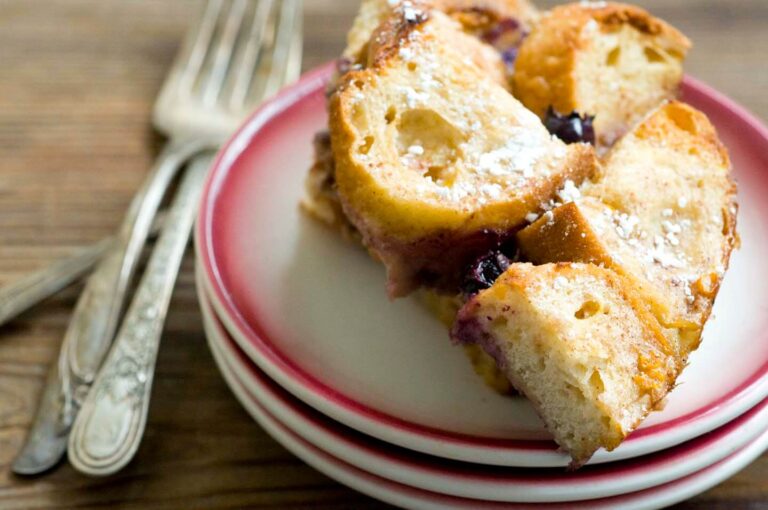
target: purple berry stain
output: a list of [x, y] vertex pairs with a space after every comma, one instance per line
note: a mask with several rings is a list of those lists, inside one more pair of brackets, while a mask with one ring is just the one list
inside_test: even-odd
[[514, 71], [514, 66], [518, 53], [518, 48], [528, 33], [516, 18], [503, 18], [481, 35], [482, 40], [491, 45], [499, 51], [508, 72], [511, 73]]

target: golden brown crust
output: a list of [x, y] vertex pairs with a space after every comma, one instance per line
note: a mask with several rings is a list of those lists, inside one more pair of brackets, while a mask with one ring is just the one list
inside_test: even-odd
[[[420, 30], [420, 26], [428, 21], [431, 15], [430, 4], [423, 2], [413, 2], [412, 13], [411, 17], [404, 16], [402, 10], [397, 9], [378, 26], [372, 35], [366, 51], [365, 67], [386, 67], [393, 57], [394, 59], [409, 37], [412, 37]], [[462, 37], [455, 37], [450, 41], [461, 54], [468, 56], [484, 75], [501, 85], [506, 89], [510, 88], [505, 66], [499, 53], [489, 45], [482, 43], [476, 38]], [[455, 28], [460, 28], [458, 22]]]
[[[513, 78], [513, 92], [530, 109], [542, 117], [549, 106], [562, 113], [577, 111], [598, 116], [597, 127], [607, 119], [606, 111], [584, 111], [596, 109], [595, 105], [586, 105], [580, 90], [586, 80], [593, 80], [602, 74], [601, 69], [605, 62], [592, 69], [589, 76], [579, 76], [578, 61], [600, 34], [612, 33], [625, 26], [630, 26], [646, 36], [653, 37], [672, 57], [682, 60], [690, 45], [690, 41], [680, 32], [665, 22], [654, 17], [644, 10], [634, 6], [612, 2], [598, 7], [578, 3], [557, 7], [546, 14], [520, 48]], [[622, 129], [613, 125], [604, 127], [606, 143], [610, 143], [621, 134]], [[620, 94], [623, 86], [615, 77], [610, 79], [618, 83], [612, 84]], [[663, 91], [648, 91], [651, 97], [668, 93]], [[641, 116], [646, 112], [629, 112], [625, 117]], [[669, 80], [674, 80], [676, 71], [671, 67]], [[675, 94], [675, 84], [666, 86]]]
[[[661, 107], [639, 125], [606, 158], [604, 178], [585, 189], [586, 198], [557, 208], [517, 234], [523, 256], [537, 263], [573, 261], [603, 264], [630, 279], [643, 296], [648, 306], [673, 340], [683, 361], [699, 344], [703, 327], [709, 316], [732, 251], [737, 244], [735, 186], [730, 174], [729, 158], [713, 127], [704, 114], [683, 103], [673, 102]], [[662, 259], [648, 259], [660, 256], [656, 250], [683, 251], [673, 256], [684, 265], [677, 267], [664, 267]], [[647, 164], [653, 169], [636, 176], [632, 169], [642, 170]], [[649, 159], [662, 150], [663, 160]]]
[[[558, 276], [577, 280], [585, 274], [601, 281], [619, 294], [629, 305], [633, 312], [643, 324], [643, 329], [652, 341], [654, 346], [666, 355], [674, 355], [675, 351], [668, 341], [656, 318], [648, 311], [643, 298], [635, 289], [633, 284], [624, 276], [608, 268], [592, 263], [557, 262], [547, 265], [551, 272], [552, 282]], [[498, 285], [516, 288], [523, 293], [527, 292], [540, 277], [538, 273], [544, 269], [537, 269], [532, 264], [513, 264], [506, 272], [502, 274], [491, 289]]]
[[539, 19], [540, 15], [535, 6], [528, 0], [433, 0], [433, 5], [438, 9], [450, 15], [459, 13], [463, 13], [469, 16], [492, 16], [497, 20], [506, 17], [513, 17], [526, 24], [530, 25], [534, 23]]
[[[459, 22], [466, 32], [476, 36], [481, 37], [499, 21], [512, 19], [519, 23], [523, 32], [529, 32], [539, 18], [539, 11], [527, 0], [411, 0], [407, 6], [415, 11], [425, 13], [431, 10], [441, 11]], [[393, 16], [398, 10], [402, 12], [402, 4], [390, 5], [387, 0], [364, 0], [357, 17], [348, 36], [348, 43], [343, 55], [354, 61], [364, 63], [370, 54], [369, 45], [375, 42], [374, 32], [382, 32], [381, 27], [377, 28], [383, 22], [391, 25], [382, 31], [407, 31], [409, 27], [392, 24]]]
[[507, 19], [513, 19], [518, 22], [523, 30], [530, 31], [538, 20], [540, 15], [537, 9], [527, 0], [434, 0], [435, 7], [449, 15], [461, 23], [465, 30], [476, 35], [481, 35], [497, 23]]
[[574, 55], [580, 46], [580, 31], [588, 19], [584, 14], [574, 19], [565, 18], [555, 15], [559, 12], [556, 8], [543, 17], [539, 24], [521, 45], [515, 64], [515, 74], [513, 78], [513, 92], [526, 106], [539, 116], [543, 116], [546, 110], [550, 105], [560, 112], [566, 113], [576, 109], [575, 89], [573, 72], [575, 60]]
[[570, 202], [555, 209], [544, 215], [527, 227], [518, 232], [517, 237], [523, 260], [530, 260], [539, 263], [568, 261], [607, 265], [611, 264], [611, 257], [604, 249], [600, 237], [591, 227], [589, 223], [581, 213], [576, 203]]
[[[680, 101], [672, 101], [658, 110], [659, 114], [653, 114], [638, 126], [633, 133], [638, 139], [650, 141], [661, 146], [671, 148], [681, 153], [695, 155], [714, 167], [730, 169], [731, 163], [727, 149], [719, 138], [716, 130], [705, 114]], [[703, 297], [694, 301], [698, 318], [695, 330], [684, 337], [684, 349], [689, 352], [697, 348], [701, 339], [701, 330], [709, 317], [725, 271], [727, 269], [732, 251], [739, 243], [738, 235], [736, 230], [738, 206], [735, 200], [737, 189], [730, 170], [722, 193], [730, 199], [721, 204], [723, 247], [719, 263], [722, 271], [714, 271], [700, 276], [691, 286], [694, 295]], [[611, 158], [609, 153], [606, 164], [610, 164]]]
[[613, 30], [626, 23], [646, 34], [665, 38], [685, 52], [692, 45], [686, 36], [670, 25], [638, 7], [626, 4], [607, 3], [599, 8], [576, 3], [556, 7], [543, 16], [539, 24], [522, 46], [516, 62], [516, 71], [514, 91], [526, 106], [541, 116], [550, 105], [560, 112], [566, 113], [578, 109], [575, 80], [579, 78], [573, 75], [575, 54], [584, 47], [583, 28], [593, 19], [604, 30]]
[[652, 140], [657, 143], [669, 146], [682, 153], [687, 152], [706, 153], [715, 156], [714, 163], [721, 167], [731, 167], [730, 159], [726, 148], [719, 138], [716, 130], [705, 114], [680, 101], [671, 101], [661, 108], [663, 115], [651, 114], [635, 128], [634, 135], [639, 139]]
[[[356, 146], [358, 135], [351, 125], [354, 114], [350, 107], [343, 99], [345, 90], [351, 86], [361, 91], [371, 84], [372, 73], [366, 71], [354, 71], [346, 76], [338, 93], [331, 97], [329, 107], [329, 124], [332, 137], [332, 144], [337, 171], [344, 175], [339, 181], [342, 203], [348, 202], [344, 209], [354, 221], [355, 211], [348, 204], [350, 197], [366, 194], [368, 205], [386, 215], [382, 219], [388, 231], [397, 232], [406, 243], [419, 237], [415, 229], [430, 228], [439, 228], [438, 223], [442, 220], [436, 219], [435, 225], [430, 225], [431, 216], [415, 217], [400, 217], [397, 209], [387, 196], [380, 192], [368, 193], [367, 188], [374, 185], [372, 178], [352, 159], [351, 148]], [[598, 168], [597, 156], [589, 145], [575, 144], [568, 147], [568, 155], [561, 172], [546, 179], [540, 179], [527, 185], [525, 195], [518, 198], [511, 197], [503, 203], [486, 205], [468, 214], [462, 210], [459, 221], [451, 220], [451, 227], [469, 231], [481, 228], [490, 228], [509, 230], [520, 226], [528, 212], [540, 210], [541, 204], [546, 203], [568, 179], [577, 184], [594, 175]]]
[[[653, 16], [643, 9], [633, 5], [617, 3], [607, 3], [603, 7], [587, 7], [587, 17], [591, 17], [607, 29], [614, 29], [621, 25], [628, 24], [644, 33], [655, 36], [661, 36], [674, 42], [681, 47], [689, 48], [691, 44], [688, 38], [669, 24]], [[575, 4], [562, 6], [564, 16], [584, 16], [584, 9]]]
[[[642, 298], [625, 278], [611, 270], [593, 264], [559, 263], [535, 266], [528, 264], [513, 264], [490, 288], [480, 292], [461, 309], [453, 334], [455, 339], [462, 342], [478, 343], [499, 361], [514, 387], [528, 397], [562, 446], [567, 448], [573, 459], [572, 467], [581, 466], [600, 446], [612, 451], [657, 406], [673, 387], [682, 366], [654, 316], [647, 309]], [[592, 314], [609, 314], [609, 324], [621, 322], [626, 331], [616, 338], [604, 330], [592, 331], [587, 339], [576, 329], [582, 318], [572, 316], [572, 310], [581, 306], [582, 293], [570, 294], [568, 286], [579, 287], [601, 308]], [[575, 388], [576, 383], [582, 399], [572, 403], [575, 410], [582, 405], [599, 409], [599, 423], [595, 415], [568, 423], [575, 435], [560, 436], [557, 431], [564, 423], [560, 411], [544, 404], [564, 398], [556, 390], [560, 385]], [[544, 371], [551, 362], [559, 368], [537, 386], [526, 367], [541, 366]], [[583, 386], [581, 370], [602, 372], [595, 390], [590, 392]], [[532, 349], [549, 361], [524, 360]], [[620, 358], [610, 362], [598, 361], [609, 352]], [[621, 366], [617, 377], [609, 372], [611, 366]], [[610, 386], [602, 386], [602, 380], [607, 376], [612, 382]], [[515, 344], [532, 346], [527, 351]], [[551, 289], [561, 289], [551, 296]], [[527, 334], [529, 325], [535, 333]], [[514, 333], [519, 328], [527, 333]]]
[[367, 56], [365, 62], [365, 67], [380, 67], [397, 54], [404, 41], [414, 33], [423, 23], [427, 22], [430, 16], [430, 5], [424, 2], [412, 2], [408, 16], [403, 13], [402, 8], [396, 9], [379, 24], [372, 34], [367, 49]]
[[[705, 114], [680, 101], [673, 101], [659, 109], [662, 115], [651, 115], [635, 129], [634, 134], [638, 139], [653, 141], [660, 146], [670, 147], [681, 153], [695, 154], [715, 167], [731, 169], [731, 162], [727, 149], [721, 141], [716, 130]], [[704, 274], [691, 284], [691, 290], [697, 298], [693, 304], [698, 318], [695, 328], [682, 332], [681, 346], [685, 356], [700, 346], [702, 328], [709, 318], [726, 269], [728, 268], [731, 252], [740, 244], [736, 229], [738, 206], [735, 200], [737, 189], [732, 174], [728, 171], [726, 188], [722, 192], [731, 199], [722, 204], [720, 211], [723, 219], [723, 247], [719, 263], [721, 270], [717, 272], [713, 267], [711, 272]], [[611, 164], [609, 155], [607, 164]]]

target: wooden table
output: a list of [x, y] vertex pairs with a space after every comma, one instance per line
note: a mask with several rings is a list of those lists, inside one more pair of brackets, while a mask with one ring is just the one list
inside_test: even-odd
[[[7, 282], [114, 231], [130, 199], [156, 154], [160, 141], [149, 125], [151, 105], [196, 4], [185, 0], [1, 0], [0, 5], [0, 261], [0, 283]], [[48, 366], [56, 354], [79, 288], [75, 286], [0, 330], [0, 509], [95, 508], [167, 509], [220, 508], [387, 508], [338, 484], [300, 462], [262, 431], [236, 402], [222, 380], [205, 345], [192, 279], [192, 260], [188, 257], [174, 298], [160, 354], [147, 432], [136, 460], [120, 474], [107, 479], [85, 479], [65, 464], [44, 478], [22, 479], [11, 476], [8, 467], [27, 433]], [[744, 104], [763, 119], [768, 119], [768, 68], [765, 61], [768, 44], [768, 3], [764, 0], [648, 0], [640, 3], [682, 28], [696, 43], [687, 69]], [[357, 2], [353, 0], [305, 0], [305, 69], [333, 58], [339, 52]], [[678, 508], [768, 508], [768, 454], [735, 477]]]

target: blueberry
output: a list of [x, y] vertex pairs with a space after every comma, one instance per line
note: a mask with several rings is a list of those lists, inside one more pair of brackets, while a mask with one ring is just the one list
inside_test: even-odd
[[474, 294], [493, 285], [496, 280], [510, 265], [510, 259], [503, 253], [499, 250], [494, 250], [482, 256], [472, 263], [466, 275], [462, 284], [462, 290], [465, 294], [470, 295]]
[[586, 114], [582, 116], [578, 112], [574, 111], [567, 115], [562, 115], [557, 112], [550, 106], [547, 110], [544, 123], [548, 131], [559, 138], [566, 143], [586, 142], [595, 145], [595, 134], [593, 125], [594, 117]]
[[503, 61], [508, 71], [514, 71], [514, 65], [518, 55], [518, 48], [510, 48], [501, 52], [502, 61]]

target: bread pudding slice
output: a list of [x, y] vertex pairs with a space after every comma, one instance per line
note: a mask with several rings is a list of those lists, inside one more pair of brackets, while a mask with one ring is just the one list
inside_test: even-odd
[[687, 38], [673, 27], [637, 7], [619, 3], [603, 2], [580, 2], [554, 8], [544, 16], [520, 47], [514, 74], [514, 93], [529, 108], [544, 119], [550, 106], [562, 115], [575, 111], [593, 117], [598, 146], [608, 147], [663, 101], [675, 97], [683, 76], [682, 63], [691, 44]]
[[479, 345], [495, 359], [499, 367], [517, 389], [532, 402], [556, 442], [572, 456], [572, 468], [585, 463], [600, 446], [612, 451], [641, 422], [673, 386], [680, 365], [658, 324], [626, 280], [611, 270], [590, 264], [562, 263], [537, 266], [529, 264], [513, 264], [491, 287], [476, 294], [460, 311], [452, 332], [453, 339], [459, 343]]
[[629, 278], [659, 321], [675, 339], [682, 358], [698, 346], [704, 324], [708, 318], [733, 248], [737, 244], [735, 186], [731, 178], [729, 158], [713, 127], [704, 114], [683, 103], [673, 102], [659, 108], [616, 145], [608, 155], [600, 179], [583, 187], [583, 199], [556, 208], [519, 233], [518, 238], [523, 257], [535, 263], [570, 261], [602, 264]]
[[364, 244], [388, 269], [388, 291], [391, 297], [403, 296], [421, 285], [455, 293], [465, 269], [475, 258], [508, 237], [524, 223], [524, 217], [552, 198], [568, 179], [577, 184], [594, 173], [597, 159], [591, 146], [584, 144], [567, 145], [552, 137], [537, 118], [475, 64], [468, 49], [482, 44], [462, 31], [457, 23], [438, 11], [418, 11], [417, 16], [401, 10], [396, 28], [387, 29], [369, 68], [348, 73], [330, 100], [330, 129], [335, 168], [335, 180], [345, 215], [361, 234]]

